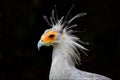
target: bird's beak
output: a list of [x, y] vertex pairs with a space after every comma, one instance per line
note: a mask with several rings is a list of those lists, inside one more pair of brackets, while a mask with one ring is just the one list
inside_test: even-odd
[[40, 50], [40, 47], [43, 46], [43, 42], [40, 40], [37, 45], [38, 50]]

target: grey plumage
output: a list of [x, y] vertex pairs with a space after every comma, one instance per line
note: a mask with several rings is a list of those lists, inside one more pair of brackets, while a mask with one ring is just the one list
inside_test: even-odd
[[[45, 31], [43, 35], [41, 36], [42, 38], [38, 43], [38, 48], [39, 48], [43, 45], [47, 46], [51, 45], [53, 46], [52, 61], [50, 72], [49, 79], [52, 80], [111, 80], [111, 79], [101, 75], [93, 73], [87, 72], [80, 70], [79, 71], [76, 67], [75, 69], [75, 63], [76, 65], [79, 61], [80, 63], [80, 54], [78, 50], [78, 49], [82, 50], [83, 53], [85, 49], [86, 50], [89, 50], [85, 48], [85, 47], [78, 43], [78, 42], [83, 43], [79, 38], [72, 34], [71, 28], [78, 26], [76, 25], [78, 24], [72, 25], [70, 27], [70, 23], [75, 19], [82, 16], [86, 15], [86, 13], [82, 13], [78, 14], [71, 19], [69, 20], [65, 20], [67, 19], [66, 16], [64, 20], [64, 16], [60, 19], [56, 19], [54, 14], [55, 12], [56, 11], [52, 10], [52, 17], [50, 17], [51, 24], [48, 20], [46, 16], [44, 16], [44, 18], [49, 25], [53, 27]], [[46, 42], [44, 41], [44, 37], [47, 37], [45, 36], [50, 34], [47, 32], [52, 32], [50, 31], [55, 31], [57, 33], [55, 41], [51, 42]], [[68, 15], [70, 12], [66, 15], [68, 16]], [[71, 9], [70, 10], [71, 12]]]
[[[110, 79], [101, 75], [91, 73], [76, 69], [75, 66], [75, 64], [76, 60], [80, 62], [79, 53], [75, 53], [79, 51], [75, 51], [77, 47], [80, 48], [81, 48], [81, 45], [80, 45], [73, 40], [76, 40], [76, 37], [71, 37], [71, 40], [70, 37], [71, 36], [67, 37], [68, 35], [64, 35], [63, 39], [64, 38], [64, 41], [63, 41], [58, 45], [54, 45], [52, 57], [52, 63], [50, 73], [49, 79], [52, 80], [58, 80], [56, 79], [61, 80], [110, 80]], [[85, 49], [84, 47], [81, 49]], [[65, 39], [65, 38], [69, 38], [67, 39]]]

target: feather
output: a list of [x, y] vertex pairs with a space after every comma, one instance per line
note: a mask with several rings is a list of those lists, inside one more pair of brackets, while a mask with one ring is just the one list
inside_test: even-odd
[[52, 26], [54, 26], [54, 22], [52, 17], [50, 17], [50, 20], [52, 24]]
[[55, 18], [55, 12], [56, 11], [52, 10], [52, 15], [51, 13], [53, 20], [54, 23], [55, 21], [55, 24], [57, 20]]
[[74, 6], [74, 4], [73, 4], [67, 13], [64, 20], [65, 22], [67, 18], [72, 10]]
[[70, 23], [77, 18], [83, 16], [87, 15], [87, 13], [80, 13], [78, 14], [72, 18], [68, 21], [68, 25]]
[[51, 26], [53, 25], [48, 21], [47, 16], [43, 16], [44, 19], [50, 27]]

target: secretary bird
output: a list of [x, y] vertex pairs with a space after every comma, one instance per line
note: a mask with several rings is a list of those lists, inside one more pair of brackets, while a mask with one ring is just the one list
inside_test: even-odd
[[53, 46], [52, 61], [49, 77], [49, 80], [112, 80], [109, 78], [95, 73], [85, 72], [87, 71], [78, 70], [75, 66], [76, 63], [77, 65], [79, 61], [80, 63], [80, 55], [78, 49], [79, 49], [83, 52], [85, 51], [83, 50], [88, 50], [83, 46], [79, 43], [85, 44], [85, 42], [81, 41], [79, 38], [74, 35], [73, 34], [74, 31], [70, 28], [76, 27], [78, 25], [76, 24], [71, 25], [71, 22], [77, 18], [83, 16], [87, 14], [85, 13], [80, 13], [75, 16], [72, 18], [68, 20], [67, 19], [68, 16], [74, 6], [75, 5], [73, 5], [68, 12], [66, 16], [64, 16], [59, 19], [58, 20], [58, 16], [56, 14], [56, 9], [52, 11], [50, 19], [50, 22], [47, 18], [47, 16], [43, 16], [43, 17], [48, 24], [51, 28], [46, 30], [45, 31], [41, 37], [37, 45], [37, 46], [40, 51], [40, 47], [44, 45], [44, 46], [48, 46], [52, 45]]

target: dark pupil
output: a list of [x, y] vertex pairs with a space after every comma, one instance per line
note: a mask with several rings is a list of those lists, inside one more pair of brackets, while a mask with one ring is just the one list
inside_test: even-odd
[[55, 36], [52, 34], [48, 36], [50, 37], [48, 38], [53, 38]]

